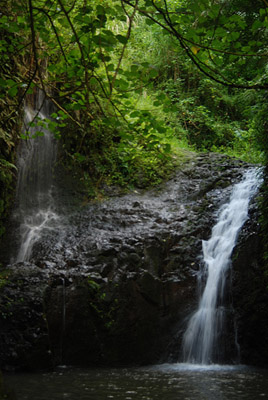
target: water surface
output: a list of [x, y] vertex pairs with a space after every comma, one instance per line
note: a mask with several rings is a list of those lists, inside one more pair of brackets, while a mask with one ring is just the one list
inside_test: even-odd
[[43, 373], [10, 375], [6, 377], [7, 383], [15, 390], [18, 400], [57, 400], [61, 399], [78, 400], [103, 400], [107, 399], [126, 400], [207, 400], [268, 399], [268, 370], [263, 370], [242, 366], [204, 366], [184, 364], [165, 364], [157, 366], [140, 368], [112, 369], [93, 369], [59, 368], [53, 372]]

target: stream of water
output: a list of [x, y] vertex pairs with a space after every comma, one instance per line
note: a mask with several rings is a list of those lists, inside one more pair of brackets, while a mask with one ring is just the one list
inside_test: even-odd
[[[43, 98], [41, 92], [37, 98], [36, 110], [29, 107], [25, 108], [24, 124], [29, 137], [25, 140], [21, 141], [18, 163], [17, 203], [18, 205], [14, 214], [14, 219], [19, 223], [19, 245], [17, 253], [12, 261], [29, 261], [34, 243], [40, 238], [41, 232], [45, 229], [52, 229], [53, 223], [58, 220], [58, 216], [55, 210], [55, 206], [53, 198], [53, 169], [56, 158], [56, 143], [50, 131], [46, 129], [45, 119], [49, 117], [49, 104]], [[37, 126], [39, 124], [44, 126]]]
[[215, 355], [220, 352], [218, 339], [221, 335], [224, 328], [225, 311], [224, 296], [226, 279], [230, 263], [232, 252], [236, 242], [239, 231], [248, 217], [248, 209], [249, 201], [256, 191], [260, 182], [257, 169], [252, 169], [247, 171], [242, 181], [234, 186], [229, 202], [222, 206], [219, 212], [218, 221], [212, 230], [211, 238], [207, 241], [203, 241], [203, 257], [205, 268], [201, 269], [202, 276], [199, 282], [206, 280], [205, 288], [199, 302], [198, 308], [191, 318], [184, 336], [183, 343], [183, 347], [184, 361], [190, 363], [204, 364], [204, 365], [215, 362]]

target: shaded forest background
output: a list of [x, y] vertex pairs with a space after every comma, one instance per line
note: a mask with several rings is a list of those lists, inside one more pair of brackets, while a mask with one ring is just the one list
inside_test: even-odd
[[[55, 108], [48, 120], [35, 119], [32, 123], [40, 128], [35, 135], [42, 135], [42, 128], [49, 127], [60, 144], [59, 162], [77, 178], [85, 188], [87, 198], [101, 197], [103, 185], [118, 185], [127, 190], [132, 187], [144, 188], [158, 183], [167, 177], [194, 152], [206, 151], [221, 152], [248, 162], [267, 165], [268, 149], [268, 94], [268, 5], [266, 0], [247, 2], [240, 0], [227, 1], [157, 0], [98, 0], [93, 2], [85, 0], [8, 0], [0, 6], [0, 121], [0, 182], [1, 186], [0, 207], [0, 234], [4, 233], [6, 219], [14, 197], [16, 174], [16, 149], [19, 141], [28, 139], [30, 134], [23, 126], [23, 105], [33, 103], [38, 90], [43, 91]], [[262, 188], [262, 220], [264, 243], [267, 243], [268, 219], [267, 185]]]

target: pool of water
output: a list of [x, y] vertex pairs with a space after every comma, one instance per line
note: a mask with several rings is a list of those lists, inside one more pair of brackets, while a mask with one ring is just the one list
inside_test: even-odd
[[203, 366], [184, 364], [165, 364], [156, 366], [137, 368], [111, 369], [82, 369], [61, 367], [52, 372], [43, 373], [6, 375], [6, 382], [15, 391], [18, 400], [57, 400], [61, 399], [76, 400], [102, 400], [106, 399], [125, 400], [207, 400], [268, 399], [268, 370], [257, 369], [244, 366]]

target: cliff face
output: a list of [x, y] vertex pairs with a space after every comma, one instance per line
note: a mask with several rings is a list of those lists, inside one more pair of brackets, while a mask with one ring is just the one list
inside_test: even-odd
[[267, 307], [268, 301], [268, 287], [267, 276], [265, 275], [263, 261], [262, 257], [263, 253], [263, 242], [261, 238], [261, 228], [259, 223], [260, 217], [256, 201], [253, 201], [249, 210], [249, 218], [242, 229], [233, 257], [232, 289], [233, 297], [233, 306], [235, 314], [235, 320], [237, 328], [237, 340], [240, 346], [240, 358], [242, 363], [263, 366], [268, 366], [268, 346], [267, 342], [268, 332], [268, 311]]
[[[31, 369], [44, 368], [57, 364], [100, 365], [127, 365], [179, 360], [182, 335], [187, 319], [197, 302], [196, 283], [200, 260], [202, 239], [208, 238], [216, 218], [218, 207], [228, 200], [233, 184], [239, 181], [247, 165], [220, 155], [208, 154], [191, 158], [171, 180], [153, 190], [141, 193], [136, 192], [85, 206], [60, 218], [57, 229], [43, 231], [40, 239], [34, 246], [31, 262], [8, 265], [1, 274], [0, 297], [1, 313], [0, 352], [1, 368], [18, 368]], [[244, 257], [247, 261], [246, 245], [241, 244], [238, 257], [235, 266], [233, 296], [238, 315], [229, 321], [228, 343], [225, 358], [229, 362], [235, 359], [236, 338], [233, 326], [237, 323], [242, 349], [252, 340], [239, 332], [245, 329], [247, 315], [241, 311], [246, 306], [243, 292], [248, 290], [246, 283], [241, 290], [238, 281], [247, 274], [237, 263]], [[258, 234], [249, 226], [245, 241], [250, 240], [253, 234], [258, 247]], [[252, 351], [240, 350], [245, 360], [250, 362]], [[257, 260], [254, 268], [260, 268]], [[63, 209], [68, 210], [68, 206], [63, 204]], [[250, 262], [247, 267], [251, 272]]]

